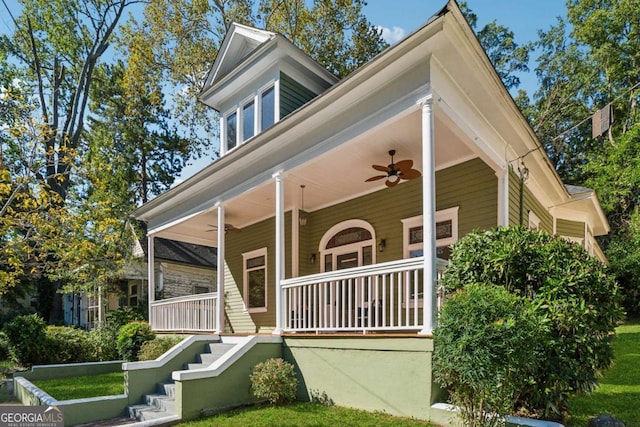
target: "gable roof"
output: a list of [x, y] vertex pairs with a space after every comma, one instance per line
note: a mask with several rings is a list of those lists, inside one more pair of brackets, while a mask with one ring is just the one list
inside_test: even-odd
[[340, 80], [282, 35], [265, 30], [253, 28], [233, 22], [230, 26], [221, 45], [213, 65], [208, 75], [202, 90], [198, 96], [199, 100], [220, 112], [222, 105], [227, 99], [236, 95], [238, 88], [243, 87], [251, 82], [275, 64], [287, 62], [289, 66], [300, 69], [305, 76], [309, 78], [318, 93]]
[[[156, 259], [209, 268], [217, 268], [217, 248], [190, 243], [175, 241], [156, 237], [154, 240], [154, 254]], [[143, 241], [141, 245], [145, 259], [147, 256], [148, 246]]]
[[228, 29], [212, 67], [208, 74], [204, 87], [210, 86], [237, 67], [240, 62], [247, 57], [262, 44], [276, 36], [276, 34], [272, 32], [251, 27], [233, 22]]
[[[307, 153], [317, 155], [340, 143], [336, 134], [347, 119], [351, 124], [370, 123], [374, 102], [385, 96], [398, 96], [396, 92], [379, 90], [392, 82], [400, 86], [404, 81], [397, 81], [397, 76], [406, 74], [407, 70], [420, 70], [428, 81], [425, 85], [394, 100], [395, 105], [417, 105], [412, 96], [430, 91], [443, 117], [462, 120], [461, 132], [480, 147], [484, 160], [503, 167], [512, 167], [515, 161], [524, 159], [533, 174], [528, 183], [545, 208], [563, 205], [563, 211], [569, 211], [567, 204], [575, 201], [560, 179], [533, 130], [516, 105], [454, 0], [450, 0], [444, 8], [428, 20], [426, 24], [395, 45], [386, 49], [370, 61], [270, 128], [254, 137], [251, 141], [216, 161], [190, 178], [136, 210], [133, 216], [150, 222], [151, 229], [160, 232], [184, 220], [172, 218], [170, 209], [181, 209], [189, 218], [212, 211], [216, 205], [239, 195], [242, 190], [271, 180], [275, 171], [292, 169], [310, 161]], [[231, 77], [249, 78], [259, 62], [269, 55], [275, 56], [280, 48], [291, 49], [308, 61], [314, 61], [281, 36], [277, 35], [259, 46], [234, 69], [204, 89], [200, 97], [203, 101], [226, 82], [238, 82]], [[595, 219], [594, 232], [597, 236], [609, 231], [606, 220], [597, 207], [591, 215]], [[332, 129], [327, 123], [335, 123]]]

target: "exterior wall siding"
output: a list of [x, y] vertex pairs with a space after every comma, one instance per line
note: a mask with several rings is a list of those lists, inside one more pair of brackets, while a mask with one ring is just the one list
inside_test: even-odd
[[[227, 233], [225, 248], [225, 260], [227, 268], [225, 274], [225, 287], [229, 304], [234, 303], [233, 307], [227, 307], [228, 312], [240, 309], [244, 314], [237, 325], [243, 329], [253, 327], [253, 330], [247, 332], [256, 332], [262, 329], [275, 327], [275, 222], [273, 217], [242, 229], [239, 233]], [[244, 309], [243, 297], [244, 293], [243, 260], [242, 254], [262, 248], [267, 248], [267, 312], [247, 313]], [[291, 277], [291, 258], [290, 254], [291, 242], [291, 212], [286, 212], [285, 217], [285, 277]], [[233, 326], [234, 321], [230, 319]]]
[[209, 293], [215, 291], [216, 287], [216, 274], [214, 270], [195, 267], [177, 264], [163, 262], [161, 263], [156, 263], [156, 278], [160, 277], [160, 269], [162, 272], [163, 283], [162, 287], [163, 298], [171, 298], [190, 295], [195, 293], [196, 287], [207, 288]]
[[[533, 211], [540, 219], [540, 225], [541, 229], [549, 233], [553, 233], [553, 217], [543, 205], [536, 199], [528, 188], [525, 183], [523, 194], [522, 221], [522, 225], [528, 227], [528, 215], [529, 211]], [[509, 225], [515, 226], [520, 224], [520, 198], [519, 194], [520, 182], [519, 176], [511, 169], [509, 180]]]
[[300, 84], [284, 73], [280, 73], [280, 117], [283, 118], [303, 105], [316, 96], [317, 94]]
[[[322, 260], [318, 256], [320, 241], [325, 232], [334, 225], [350, 219], [361, 219], [370, 223], [375, 230], [376, 244], [381, 239], [386, 239], [386, 248], [384, 252], [375, 251], [375, 262], [385, 262], [403, 258], [403, 226], [401, 220], [422, 214], [422, 179], [415, 179], [391, 188], [382, 187], [380, 191], [310, 213], [307, 227], [301, 227], [301, 233], [300, 275], [319, 273]], [[436, 173], [436, 209], [440, 210], [459, 206], [459, 237], [477, 228], [489, 228], [497, 225], [497, 178], [492, 170], [479, 159], [474, 159]], [[316, 254], [317, 260], [312, 266], [308, 261], [312, 254]]]
[[585, 235], [585, 223], [578, 221], [567, 220], [561, 219], [557, 219], [556, 224], [556, 232], [558, 235], [571, 237], [582, 238], [584, 239]]

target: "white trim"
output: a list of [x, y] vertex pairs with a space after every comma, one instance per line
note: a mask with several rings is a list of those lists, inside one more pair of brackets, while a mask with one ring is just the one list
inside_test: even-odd
[[[436, 239], [436, 247], [448, 246], [458, 241], [459, 237], [459, 214], [458, 216], [459, 206], [455, 206], [447, 209], [436, 211], [435, 216], [435, 223], [443, 222], [448, 220], [452, 220], [452, 237], [445, 239]], [[403, 258], [409, 258], [411, 250], [417, 250], [423, 248], [423, 242], [411, 244], [409, 244], [409, 233], [411, 228], [417, 227], [423, 225], [423, 216], [422, 215], [401, 219], [403, 226]]]
[[334, 235], [343, 230], [347, 228], [362, 228], [367, 230], [372, 234], [372, 239], [375, 243], [375, 231], [372, 225], [365, 220], [357, 219], [349, 219], [336, 224], [327, 230], [324, 234], [320, 241], [319, 248], [319, 252], [326, 250], [326, 246], [328, 242]]
[[498, 200], [497, 225], [505, 227], [509, 226], [509, 168], [505, 167], [495, 173], [498, 178]]
[[[264, 312], [268, 310], [268, 265], [267, 248], [266, 247], [248, 252], [242, 253], [243, 263], [243, 296], [244, 310], [249, 313]], [[255, 271], [264, 269], [264, 291], [265, 305], [261, 307], [249, 307], [249, 292], [248, 273], [251, 271]], [[246, 266], [246, 260], [259, 257], [264, 255], [264, 266], [257, 268], [248, 270]]]
[[226, 243], [225, 222], [225, 209], [223, 205], [219, 205], [217, 215], [217, 225], [218, 229], [217, 236], [217, 246], [216, 259], [217, 263], [216, 280], [216, 291], [218, 294], [218, 298], [216, 302], [217, 318], [217, 330], [223, 333], [225, 326], [225, 252]]

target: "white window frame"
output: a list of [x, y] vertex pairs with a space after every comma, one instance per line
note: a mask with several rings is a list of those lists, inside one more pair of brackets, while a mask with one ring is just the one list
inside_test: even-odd
[[[244, 144], [247, 140], [256, 136], [259, 132], [257, 122], [257, 113], [258, 109], [257, 106], [260, 99], [257, 93], [255, 93], [250, 96], [242, 100], [238, 106], [238, 111], [239, 123], [237, 124], [239, 133], [239, 145]], [[245, 138], [244, 133], [244, 111], [245, 107], [253, 102], [254, 115], [253, 120], [253, 135], [249, 138]]]
[[[458, 218], [459, 206], [454, 207], [438, 211], [436, 211], [435, 218], [435, 223], [443, 222], [451, 220], [452, 226], [452, 233], [451, 237], [436, 240], [436, 247], [450, 246], [459, 240], [459, 220]], [[424, 245], [423, 242], [417, 243], [409, 244], [410, 238], [410, 230], [413, 228], [423, 226], [423, 215], [401, 219], [403, 226], [403, 254], [404, 258], [409, 258], [411, 251], [423, 249]], [[417, 303], [417, 308], [423, 308], [423, 298], [419, 296]], [[407, 308], [407, 303], [403, 300], [403, 308]], [[415, 305], [412, 297], [411, 308]]]
[[[241, 124], [240, 117], [241, 114], [237, 105], [236, 104], [235, 108], [229, 110], [223, 114], [223, 129], [221, 141], [224, 147], [224, 154], [228, 153], [234, 150], [241, 145], [240, 140], [240, 133], [243, 131], [239, 128]], [[228, 117], [235, 113], [236, 115], [236, 133], [235, 144], [233, 148], [229, 148], [227, 145], [227, 135]]]
[[[442, 210], [436, 211], [435, 218], [435, 223], [443, 222], [451, 220], [452, 224], [452, 237], [441, 239], [436, 240], [436, 247], [448, 246], [453, 244], [458, 241], [459, 235], [459, 221], [458, 216], [459, 206], [454, 207]], [[409, 244], [410, 236], [410, 229], [424, 225], [423, 224], [423, 215], [401, 219], [403, 226], [403, 258], [409, 258], [411, 251], [418, 250], [423, 248], [423, 242], [411, 244]]]
[[[265, 247], [253, 251], [247, 252], [242, 254], [243, 260], [243, 299], [245, 312], [252, 313], [266, 312], [268, 309], [268, 265], [267, 248]], [[265, 303], [264, 307], [249, 307], [249, 285], [248, 274], [252, 271], [258, 270], [262, 268], [247, 269], [246, 262], [249, 259], [254, 258], [264, 256], [265, 263], [263, 267], [265, 280], [264, 288], [265, 296]]]
[[528, 227], [530, 230], [534, 230], [539, 231], [541, 230], [541, 225], [540, 227], [541, 222], [540, 218], [531, 210], [529, 210], [528, 215]]
[[261, 87], [258, 91], [256, 97], [256, 106], [258, 107], [256, 110], [256, 117], [257, 121], [256, 125], [257, 133], [264, 131], [262, 127], [263, 94], [271, 89], [273, 90], [274, 104], [274, 111], [273, 124], [277, 123], [279, 119], [278, 115], [279, 116], [276, 103], [276, 81], [272, 80], [267, 84]]

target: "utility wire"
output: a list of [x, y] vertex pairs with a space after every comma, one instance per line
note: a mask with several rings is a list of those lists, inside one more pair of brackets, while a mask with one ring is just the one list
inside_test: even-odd
[[[593, 115], [599, 110], [596, 110], [587, 117], [575, 125], [568, 129], [562, 132], [548, 141], [548, 142], [552, 142], [562, 138], [586, 122], [592, 119]], [[617, 96], [611, 101], [607, 105], [611, 104], [626, 95], [632, 91], [636, 88], [640, 86], [640, 81], [635, 84]], [[531, 153], [539, 150], [544, 148], [544, 144], [540, 144], [539, 146], [528, 151], [522, 155], [514, 159], [509, 161], [510, 164], [519, 160], [521, 160]]]

